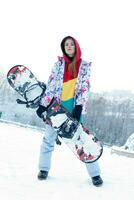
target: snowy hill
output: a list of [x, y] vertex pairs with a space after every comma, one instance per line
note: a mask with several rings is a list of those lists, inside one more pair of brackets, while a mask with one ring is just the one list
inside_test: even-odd
[[50, 172], [48, 180], [44, 181], [37, 181], [38, 165], [38, 160], [40, 144], [41, 143], [43, 134], [41, 132], [27, 128], [19, 127], [12, 125], [0, 123], [0, 198], [3, 200], [27, 200], [31, 199], [34, 200], [40, 199], [38, 200], [67, 200], [71, 199], [76, 200], [86, 199], [101, 200], [134, 200], [134, 175], [133, 171], [134, 167], [134, 158], [129, 158], [123, 157], [113, 154], [112, 156], [110, 153], [110, 149], [105, 147], [104, 150], [103, 156], [101, 157], [99, 162], [102, 170], [102, 175], [104, 182], [103, 186], [99, 188], [93, 186], [89, 177], [86, 171], [84, 164], [74, 157], [72, 153], [63, 143], [62, 146], [55, 146], [55, 150], [53, 156], [52, 168]]

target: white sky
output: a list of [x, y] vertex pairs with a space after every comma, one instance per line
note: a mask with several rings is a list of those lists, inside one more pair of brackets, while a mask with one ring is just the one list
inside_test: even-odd
[[22, 64], [30, 68], [37, 77], [42, 81], [46, 81], [53, 65], [56, 60], [58, 55], [61, 55], [60, 45], [61, 39], [67, 35], [73, 35], [78, 41], [82, 50], [82, 58], [88, 61], [93, 61], [91, 79], [92, 90], [96, 91], [101, 90], [121, 89], [134, 90], [134, 80], [133, 75], [134, 61], [133, 57], [134, 47], [134, 26], [133, 22], [134, 18], [133, 0], [85, 0], [81, 1], [75, 0], [14, 0], [0, 0], [0, 69], [4, 69], [6, 73], [8, 69], [14, 65], [18, 64]]

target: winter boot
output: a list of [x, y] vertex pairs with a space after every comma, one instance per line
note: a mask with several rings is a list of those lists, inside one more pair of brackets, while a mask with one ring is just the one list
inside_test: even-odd
[[48, 176], [48, 171], [43, 171], [41, 170], [38, 175], [38, 179], [41, 180], [46, 180]]
[[103, 183], [103, 181], [101, 177], [99, 176], [94, 176], [96, 177], [92, 177], [92, 182], [94, 186], [98, 187], [102, 185]]

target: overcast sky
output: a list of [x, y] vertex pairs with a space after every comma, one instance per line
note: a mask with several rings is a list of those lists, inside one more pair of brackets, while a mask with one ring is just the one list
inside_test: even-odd
[[0, 69], [4, 69], [6, 71], [15, 64], [22, 64], [30, 68], [37, 77], [42, 81], [46, 81], [53, 65], [56, 60], [58, 55], [61, 55], [60, 45], [61, 39], [67, 35], [75, 37], [78, 41], [82, 50], [82, 58], [88, 61], [92, 61], [91, 88], [95, 91], [117, 89], [134, 90], [134, 79], [133, 75], [134, 61], [133, 57], [134, 47], [134, 11], [133, 0], [82, 0], [32, 0], [0, 0]]

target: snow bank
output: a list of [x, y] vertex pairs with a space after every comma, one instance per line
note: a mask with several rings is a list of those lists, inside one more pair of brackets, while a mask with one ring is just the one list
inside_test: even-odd
[[89, 177], [86, 171], [84, 164], [80, 162], [64, 144], [61, 146], [55, 146], [55, 150], [53, 156], [52, 168], [51, 169], [48, 180], [44, 181], [37, 181], [38, 165], [38, 160], [40, 144], [42, 140], [42, 133], [36, 130], [33, 130], [29, 128], [17, 127], [16, 126], [2, 123], [0, 123], [0, 198], [3, 200], [28, 200], [30, 199], [35, 200], [39, 199], [40, 200], [66, 200], [70, 199], [77, 200], [85, 199], [104, 200], [133, 200], [134, 194], [134, 175], [133, 171], [134, 167], [134, 161], [132, 158], [128, 158], [116, 155], [115, 154], [111, 155], [110, 149], [105, 147], [103, 156], [101, 157], [99, 161], [102, 171], [102, 175], [104, 182], [103, 186], [99, 188], [93, 186]]

